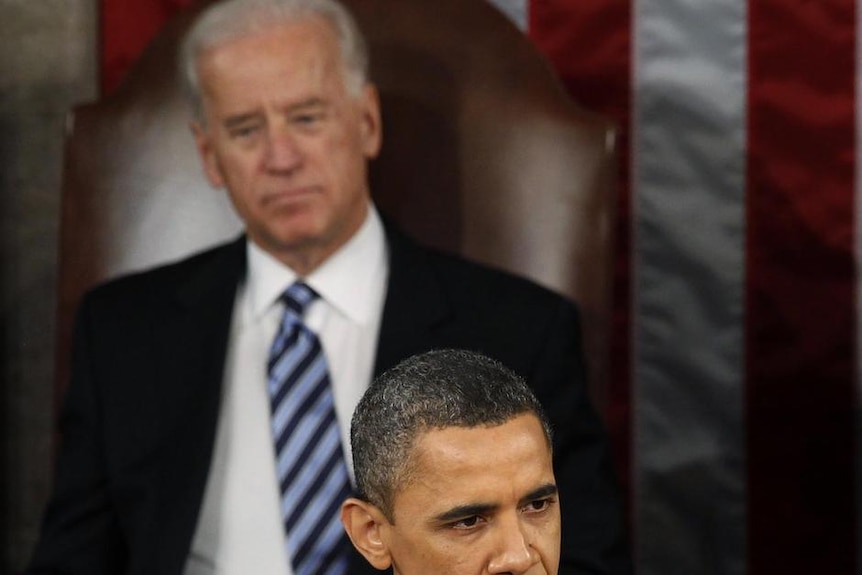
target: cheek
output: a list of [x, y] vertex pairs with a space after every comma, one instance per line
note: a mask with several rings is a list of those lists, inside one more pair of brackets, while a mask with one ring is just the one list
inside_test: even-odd
[[484, 572], [486, 558], [482, 549], [474, 544], [468, 544], [443, 538], [438, 540], [430, 539], [424, 541], [425, 546], [422, 553], [416, 555], [423, 573], [434, 574], [461, 575], [476, 575]]
[[332, 198], [338, 203], [353, 204], [358, 197], [365, 188], [367, 180], [366, 163], [363, 156], [357, 153], [356, 149], [351, 147], [352, 143], [341, 140], [319, 148], [315, 152], [313, 162], [309, 162], [309, 171], [324, 180], [333, 194]]
[[552, 519], [548, 524], [540, 527], [534, 535], [535, 547], [541, 556], [541, 560], [549, 573], [556, 573], [559, 565], [561, 533], [559, 514], [557, 517]]
[[334, 131], [325, 139], [321, 148], [319, 157], [327, 161], [339, 164], [342, 170], [353, 173], [357, 172], [357, 167], [364, 166], [366, 162], [363, 139], [358, 126]]
[[230, 188], [231, 194], [247, 200], [255, 177], [255, 161], [253, 158], [237, 154], [222, 155], [218, 160], [219, 168], [226, 185]]
[[430, 575], [434, 574], [461, 575], [458, 571], [452, 569], [460, 554], [440, 540], [433, 534], [412, 532], [410, 533], [401, 533], [392, 538], [389, 545], [397, 572], [401, 575]]

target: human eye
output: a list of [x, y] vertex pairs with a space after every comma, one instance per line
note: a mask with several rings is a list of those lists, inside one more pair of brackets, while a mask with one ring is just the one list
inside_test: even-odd
[[523, 512], [535, 514], [542, 513], [546, 511], [556, 503], [556, 498], [552, 496], [535, 499], [528, 502], [522, 509]]
[[261, 127], [257, 124], [244, 124], [231, 127], [228, 132], [231, 139], [244, 140], [252, 139], [259, 131]]
[[299, 114], [293, 117], [293, 122], [300, 124], [311, 124], [320, 120], [322, 115], [318, 113], [302, 113], [304, 114]]
[[450, 527], [457, 530], [472, 530], [477, 528], [485, 521], [480, 515], [472, 515], [460, 519], [449, 524]]
[[289, 121], [295, 126], [304, 130], [312, 130], [318, 128], [322, 124], [326, 117], [326, 114], [323, 109], [315, 107], [316, 108], [306, 109], [298, 111], [291, 115]]

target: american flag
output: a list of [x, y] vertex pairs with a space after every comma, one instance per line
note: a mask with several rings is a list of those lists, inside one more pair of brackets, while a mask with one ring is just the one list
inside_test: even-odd
[[[574, 100], [615, 120], [621, 128], [622, 154], [613, 354], [614, 375], [605, 416], [618, 451], [618, 467], [628, 495], [635, 560], [640, 575], [862, 574], [862, 537], [857, 526], [862, 490], [860, 478], [859, 359], [856, 271], [862, 235], [857, 231], [858, 145], [856, 84], [862, 60], [856, 42], [857, 3], [847, 0], [495, 0], [497, 4], [552, 62]], [[102, 86], [108, 91], [165, 19], [190, 0], [102, 0]]]

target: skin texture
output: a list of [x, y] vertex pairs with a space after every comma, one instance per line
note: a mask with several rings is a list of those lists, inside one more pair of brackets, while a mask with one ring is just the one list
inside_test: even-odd
[[501, 574], [556, 575], [559, 567], [560, 539], [560, 512], [552, 465], [552, 455], [539, 421], [533, 414], [524, 414], [495, 427], [462, 428], [452, 427], [428, 431], [418, 437], [411, 454], [412, 471], [408, 480], [395, 493], [392, 523], [373, 504], [355, 499], [346, 500], [342, 508], [342, 520], [354, 545], [375, 568], [384, 569], [392, 566], [396, 575], [464, 575]]
[[253, 242], [301, 275], [308, 274], [339, 248], [361, 227], [369, 208], [367, 161], [377, 155], [381, 142], [379, 102], [375, 88], [369, 84], [353, 95], [346, 89], [345, 74], [334, 31], [324, 19], [312, 16], [296, 22], [280, 23], [248, 35], [226, 41], [202, 53], [197, 62], [203, 106], [203, 123], [193, 122], [192, 129], [208, 180], [215, 187], [226, 189]]

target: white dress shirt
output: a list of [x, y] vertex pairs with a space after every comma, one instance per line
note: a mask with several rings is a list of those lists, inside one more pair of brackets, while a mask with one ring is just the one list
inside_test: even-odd
[[[224, 376], [223, 397], [210, 473], [185, 575], [293, 575], [285, 547], [271, 431], [266, 366], [268, 355], [284, 310], [278, 296], [298, 278], [295, 273], [251, 242], [247, 242], [248, 267], [246, 280], [239, 288], [235, 302]], [[362, 227], [343, 247], [303, 280], [321, 296], [308, 307], [304, 323], [319, 336], [330, 370], [337, 415], [349, 471], [353, 475], [349, 441], [349, 419], [372, 377], [378, 337], [388, 277], [388, 259], [384, 231], [378, 213], [372, 208]]]

